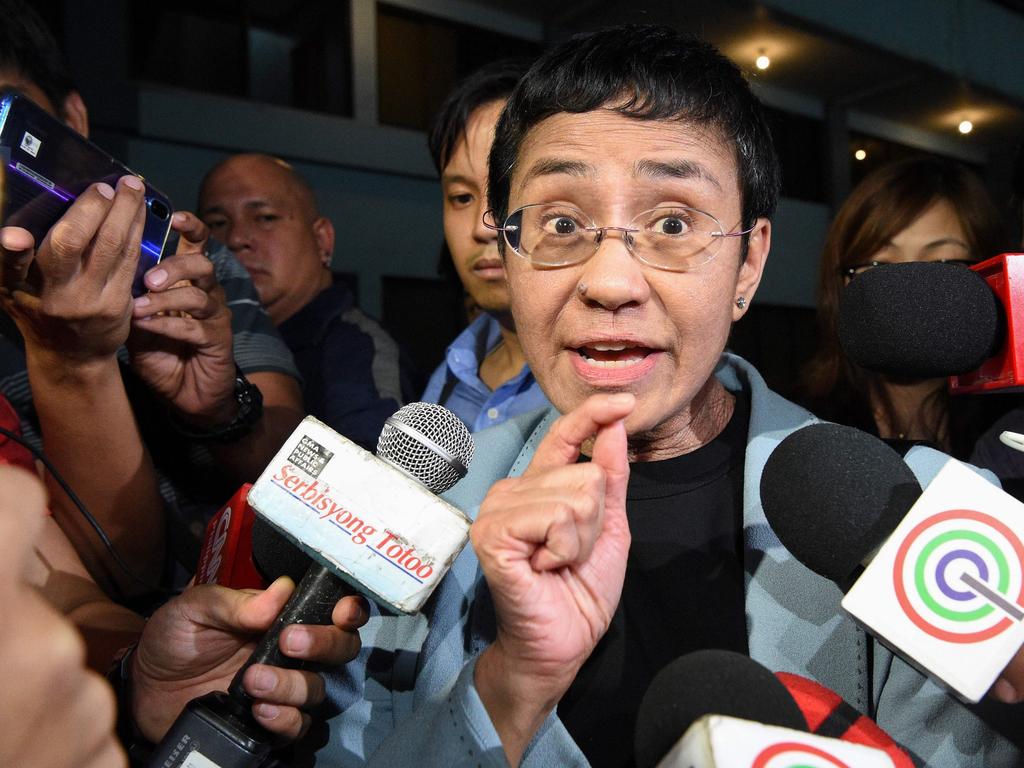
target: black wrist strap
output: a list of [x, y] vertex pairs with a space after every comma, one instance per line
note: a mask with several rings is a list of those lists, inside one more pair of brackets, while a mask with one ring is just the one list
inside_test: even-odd
[[137, 648], [137, 643], [120, 650], [116, 655], [106, 676], [115, 693], [117, 706], [116, 735], [128, 754], [129, 762], [133, 768], [144, 766], [155, 745], [143, 735], [136, 724], [132, 715], [131, 683], [130, 674], [132, 657]]

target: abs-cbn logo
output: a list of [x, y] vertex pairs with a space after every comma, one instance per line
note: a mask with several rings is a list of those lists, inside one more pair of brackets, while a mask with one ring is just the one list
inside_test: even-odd
[[932, 515], [916, 526], [899, 546], [893, 566], [893, 583], [900, 606], [917, 628], [931, 636], [947, 642], [963, 644], [983, 642], [1002, 633], [1024, 619], [1024, 545], [1017, 532], [994, 516], [972, 509], [953, 509]]
[[434, 573], [433, 563], [435, 558], [428, 553], [418, 552], [415, 546], [396, 532], [386, 529], [382, 530], [345, 507], [330, 496], [330, 486], [315, 479], [309, 481], [290, 464], [284, 464], [270, 480], [317, 514], [320, 520], [347, 535], [354, 545], [365, 547], [377, 556], [382, 557], [409, 577], [422, 583]]

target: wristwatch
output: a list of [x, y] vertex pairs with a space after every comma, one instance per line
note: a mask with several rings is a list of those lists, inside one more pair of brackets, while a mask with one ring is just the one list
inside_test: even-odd
[[238, 409], [233, 420], [226, 425], [209, 430], [198, 429], [191, 425], [185, 426], [171, 414], [170, 421], [175, 431], [184, 436], [197, 441], [216, 443], [232, 443], [248, 434], [261, 417], [263, 412], [263, 398], [260, 389], [246, 378], [243, 371], [235, 364], [234, 398]]

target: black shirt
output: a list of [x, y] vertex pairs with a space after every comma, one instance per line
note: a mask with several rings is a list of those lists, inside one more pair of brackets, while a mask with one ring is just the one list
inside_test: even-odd
[[378, 322], [357, 308], [353, 293], [339, 276], [335, 274], [333, 283], [277, 327], [292, 354], [303, 379], [303, 397], [307, 411], [336, 431], [370, 451], [374, 450], [385, 422], [402, 404], [415, 401], [422, 389], [406, 353]]
[[637, 708], [653, 677], [672, 660], [694, 650], [710, 648], [747, 652], [742, 535], [742, 479], [749, 420], [749, 398], [739, 393], [732, 418], [719, 436], [694, 452], [662, 461], [631, 464], [626, 507], [632, 538], [622, 596], [610, 626], [558, 705], [558, 716], [593, 766], [633, 766], [633, 740]]

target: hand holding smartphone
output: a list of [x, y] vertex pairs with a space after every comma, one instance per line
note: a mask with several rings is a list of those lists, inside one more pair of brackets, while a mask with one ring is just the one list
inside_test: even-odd
[[[34, 236], [37, 246], [76, 199], [92, 184], [103, 181], [113, 187], [122, 176], [136, 174], [19, 92], [0, 92], [0, 159], [6, 171], [0, 196], [0, 226], [22, 226]], [[145, 218], [141, 241], [140, 256], [132, 289], [133, 297], [146, 292], [142, 276], [162, 258], [167, 243], [173, 210], [170, 200], [144, 179]]]

